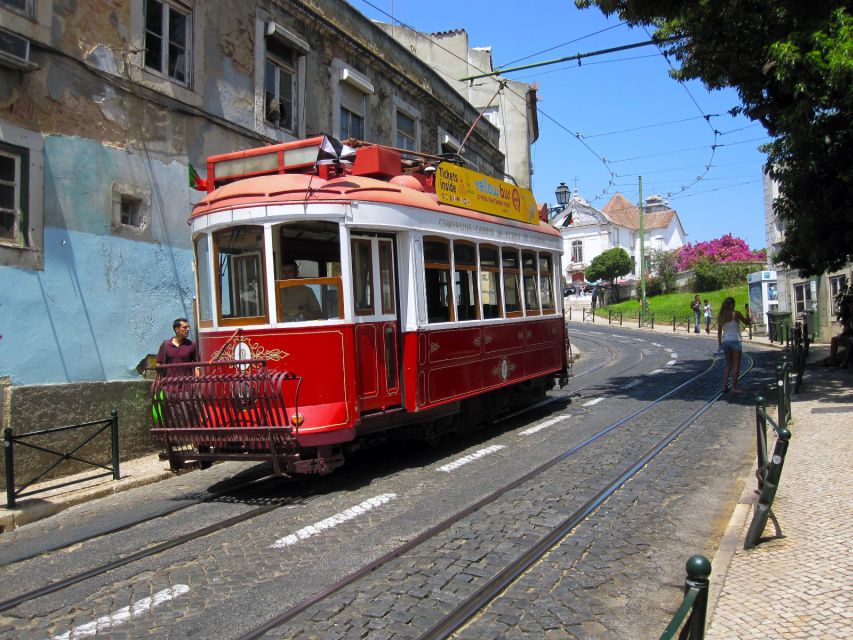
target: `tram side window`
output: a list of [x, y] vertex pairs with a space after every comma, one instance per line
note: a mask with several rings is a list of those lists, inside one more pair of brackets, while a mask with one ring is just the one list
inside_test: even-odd
[[488, 245], [480, 245], [479, 249], [480, 259], [480, 286], [482, 299], [483, 319], [501, 318], [503, 313], [501, 302], [499, 252], [497, 247]]
[[240, 225], [218, 232], [214, 237], [217, 272], [216, 277], [220, 319], [226, 320], [239, 318], [247, 321], [264, 322], [266, 318], [266, 300], [264, 280], [263, 240], [264, 236], [263, 227], [252, 225]]
[[555, 305], [553, 291], [553, 257], [551, 254], [539, 253], [539, 287], [541, 304], [543, 313], [555, 313]]
[[523, 312], [521, 302], [520, 280], [521, 276], [519, 254], [518, 250], [508, 247], [502, 247], [502, 264], [504, 285], [503, 289], [506, 312], [507, 317], [516, 317], [521, 316]]
[[425, 289], [426, 290], [428, 323], [436, 323], [453, 321], [454, 317], [451, 291], [449, 242], [439, 238], [424, 238], [424, 247]]
[[475, 246], [473, 243], [462, 241], [453, 242], [454, 250], [454, 262], [455, 266], [454, 281], [454, 289], [457, 313], [457, 319], [461, 321], [479, 319], [479, 305], [477, 281], [477, 266]]
[[525, 309], [527, 315], [539, 315], [540, 311], [538, 290], [537, 283], [537, 271], [536, 254], [532, 251], [522, 251], [523, 276], [525, 299]]
[[207, 323], [211, 322], [213, 318], [212, 309], [212, 301], [210, 295], [210, 285], [209, 246], [208, 244], [209, 236], [205, 235], [201, 235], [195, 240], [196, 254], [197, 295], [199, 318], [200, 322]]
[[351, 243], [353, 264], [353, 282], [355, 309], [356, 315], [374, 315], [372, 255], [371, 248], [371, 241], [366, 239], [353, 239]]
[[378, 244], [379, 254], [380, 285], [381, 289], [381, 305], [383, 314], [391, 314], [396, 313], [394, 275], [393, 246], [391, 240], [379, 240]]

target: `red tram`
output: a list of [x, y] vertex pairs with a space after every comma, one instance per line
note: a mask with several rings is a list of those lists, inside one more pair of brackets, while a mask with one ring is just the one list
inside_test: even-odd
[[190, 460], [252, 459], [271, 460], [277, 474], [326, 473], [343, 463], [346, 453], [368, 441], [402, 435], [435, 438], [471, 417], [481, 421], [544, 395], [556, 382], [567, 383], [566, 333], [560, 291], [560, 235], [539, 211], [530, 192], [434, 157], [353, 141], [352, 160], [317, 162], [332, 141], [320, 137], [210, 157], [207, 166], [207, 194], [193, 209], [190, 221], [195, 252], [199, 359], [194, 375], [166, 369], [153, 385], [153, 434], [165, 444], [174, 471]]

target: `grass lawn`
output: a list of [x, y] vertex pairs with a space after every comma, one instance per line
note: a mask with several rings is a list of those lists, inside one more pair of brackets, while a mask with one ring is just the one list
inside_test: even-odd
[[[691, 317], [690, 304], [696, 294], [692, 293], [674, 293], [648, 297], [649, 311], [655, 314], [656, 321], [660, 323], [670, 321], [674, 315], [678, 320]], [[699, 294], [703, 304], [707, 298], [713, 308], [712, 317], [716, 318], [723, 300], [729, 296], [734, 297], [737, 309], [743, 313], [744, 304], [748, 302], [748, 289], [746, 285]], [[597, 314], [606, 316], [608, 309], [615, 311], [621, 311], [625, 314], [636, 315], [640, 305], [639, 300], [628, 300], [599, 310]]]

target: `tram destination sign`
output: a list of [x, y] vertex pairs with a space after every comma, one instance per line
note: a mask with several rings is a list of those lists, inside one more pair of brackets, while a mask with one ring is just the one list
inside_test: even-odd
[[536, 225], [538, 214], [535, 199], [531, 191], [517, 186], [453, 164], [443, 162], [438, 165], [436, 184], [436, 193], [440, 202], [497, 216]]

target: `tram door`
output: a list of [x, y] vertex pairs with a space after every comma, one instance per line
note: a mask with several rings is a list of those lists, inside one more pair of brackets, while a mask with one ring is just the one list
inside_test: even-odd
[[395, 265], [395, 240], [393, 236], [376, 234], [362, 235], [354, 230], [351, 236], [352, 270], [356, 351], [359, 391], [359, 407], [361, 411], [385, 410], [400, 407], [401, 400], [398, 305], [397, 294], [397, 275]]

